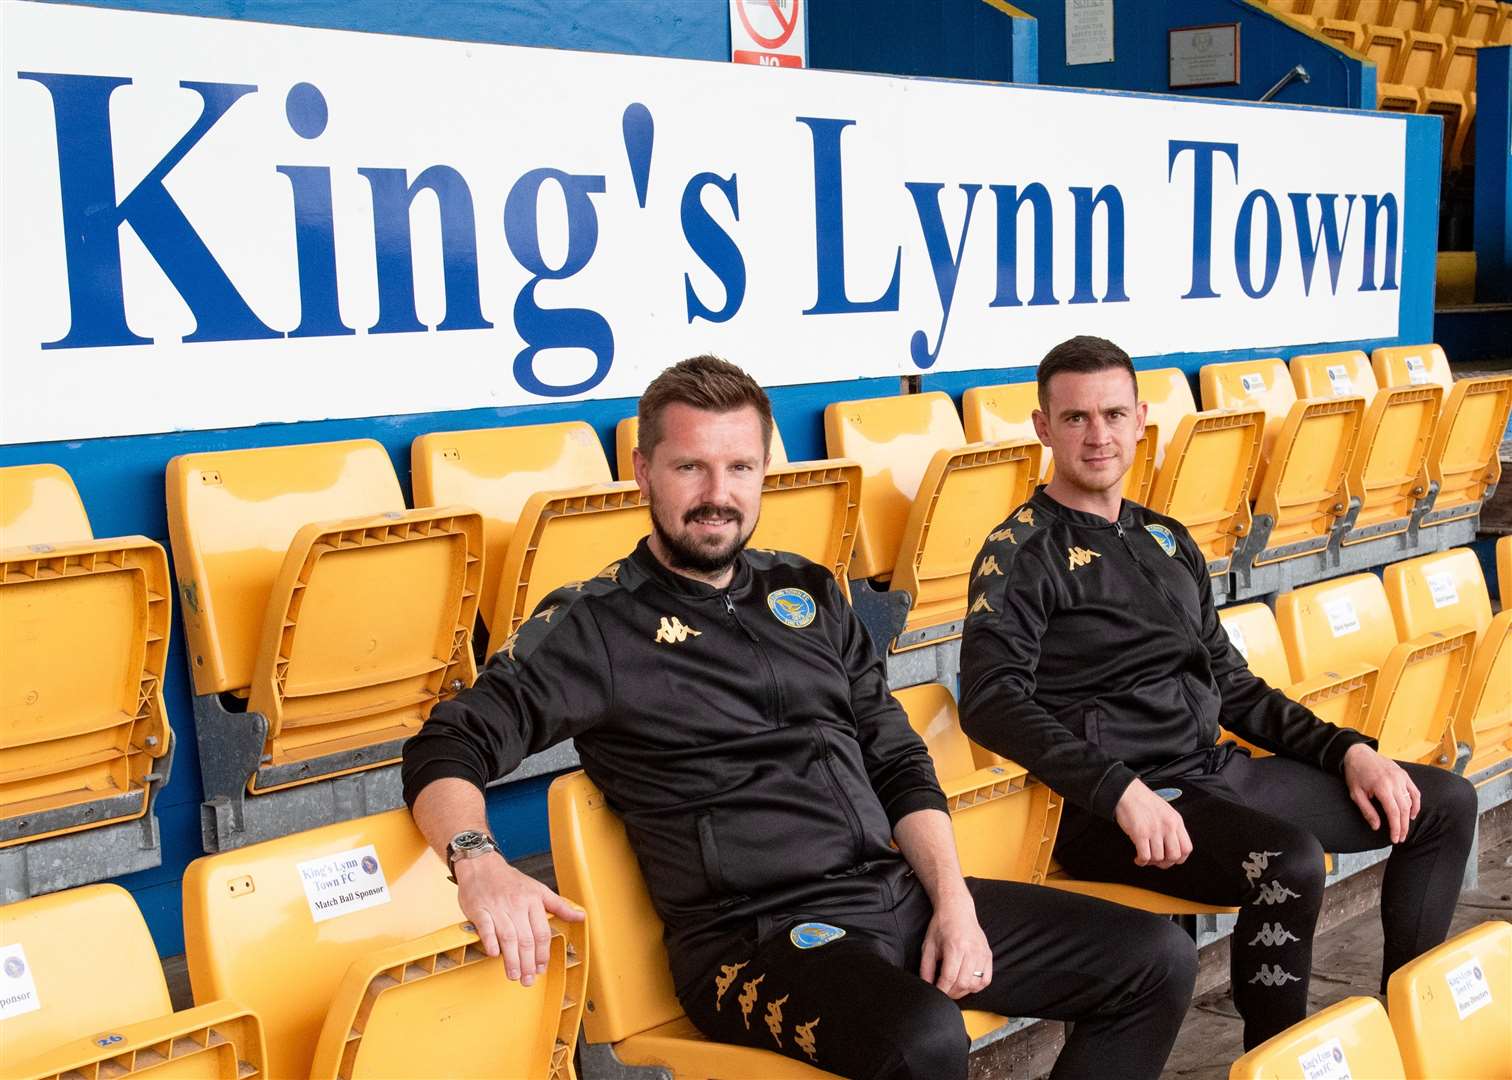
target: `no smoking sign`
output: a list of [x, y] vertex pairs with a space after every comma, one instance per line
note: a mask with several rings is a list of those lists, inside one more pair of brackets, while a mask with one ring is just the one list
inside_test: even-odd
[[806, 0], [730, 0], [731, 62], [773, 67], [806, 67], [806, 23], [804, 7]]

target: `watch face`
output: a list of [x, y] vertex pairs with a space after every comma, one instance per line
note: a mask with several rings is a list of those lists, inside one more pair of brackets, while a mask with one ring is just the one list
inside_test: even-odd
[[454, 837], [451, 843], [453, 850], [459, 852], [465, 852], [477, 850], [487, 843], [486, 835], [478, 831], [465, 831]]

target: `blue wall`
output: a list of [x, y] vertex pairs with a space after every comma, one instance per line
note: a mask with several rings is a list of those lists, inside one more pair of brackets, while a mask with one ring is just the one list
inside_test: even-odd
[[1114, 3], [1114, 61], [1106, 63], [1069, 66], [1065, 63], [1065, 0], [1015, 0], [1017, 6], [1039, 19], [1039, 76], [1043, 84], [1169, 93], [1168, 31], [1173, 28], [1232, 23], [1240, 23], [1240, 83], [1236, 86], [1183, 89], [1181, 94], [1255, 101], [1295, 65], [1301, 63], [1311, 76], [1311, 83], [1292, 82], [1275, 100], [1283, 103], [1373, 108], [1376, 101], [1374, 64], [1347, 56], [1329, 43], [1282, 20], [1257, 3], [1246, 0], [1165, 0], [1159, 3]]
[[[1512, 45], [1480, 50], [1477, 68], [1477, 104], [1474, 136], [1476, 160], [1474, 218], [1477, 265], [1476, 298], [1478, 302], [1512, 303]], [[1504, 339], [1502, 355], [1512, 350]]]
[[[107, 6], [485, 41], [715, 59], [728, 56], [728, 7], [722, 0], [527, 0], [488, 4], [398, 0], [99, 0]], [[78, 485], [98, 536], [144, 534], [168, 546], [163, 486], [163, 468], [172, 456], [190, 452], [368, 437], [386, 446], [409, 496], [408, 447], [415, 436], [431, 431], [581, 418], [592, 424], [612, 453], [614, 423], [634, 410], [631, 400], [619, 400], [276, 425], [58, 443], [0, 446], [0, 466], [52, 461], [69, 470]], [[980, 0], [947, 0], [925, 33], [901, 35], [865, 20], [886, 15], [891, 28], [915, 5], [883, 0], [865, 9], [842, 0], [816, 0], [809, 32], [815, 59], [839, 67], [866, 63], [878, 70], [979, 78], [1030, 77], [1032, 29]], [[199, 824], [200, 780], [181, 630], [175, 626], [164, 693], [178, 743], [173, 778], [158, 804], [164, 847], [164, 866], [122, 880], [136, 895], [163, 954], [182, 951], [179, 892], [182, 868], [200, 853]], [[1438, 121], [1408, 117], [1408, 188], [1400, 339], [1359, 343], [1362, 347], [1428, 339], [1431, 332], [1432, 252], [1436, 247]], [[790, 454], [799, 459], [823, 456], [822, 410], [829, 401], [898, 393], [898, 379], [880, 378], [776, 389], [773, 404]], [[490, 816], [508, 854], [517, 855], [546, 850], [545, 778], [490, 793]], [[1031, 367], [926, 376], [925, 385], [959, 394], [966, 386], [1031, 376]], [[1141, 367], [1176, 364], [1193, 373], [1202, 361], [1276, 353], [1263, 345], [1245, 353], [1140, 358]], [[1319, 351], [1324, 343], [1285, 352]]]
[[1034, 19], [1016, 17], [984, 0], [931, 0], [923, 5], [914, 0], [869, 0], [863, 5], [851, 0], [812, 0], [808, 17], [811, 67], [905, 75], [935, 76], [990, 81], [1033, 83], [1037, 81], [1037, 25]]

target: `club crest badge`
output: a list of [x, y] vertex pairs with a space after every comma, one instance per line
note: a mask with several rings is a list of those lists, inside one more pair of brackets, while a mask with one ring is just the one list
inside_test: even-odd
[[1177, 550], [1175, 537], [1169, 528], [1160, 524], [1151, 524], [1145, 526], [1146, 531], [1154, 538], [1168, 557], [1174, 557]]
[[845, 936], [846, 931], [842, 928], [819, 922], [806, 922], [793, 927], [789, 934], [790, 940], [795, 947], [804, 950], [820, 947]]
[[1173, 802], [1182, 796], [1182, 791], [1178, 788], [1170, 787], [1166, 787], [1155, 790], [1154, 794], [1168, 802]]
[[814, 599], [806, 591], [796, 588], [783, 588], [770, 593], [767, 598], [769, 608], [779, 621], [792, 628], [799, 629], [809, 626], [816, 617], [817, 609]]

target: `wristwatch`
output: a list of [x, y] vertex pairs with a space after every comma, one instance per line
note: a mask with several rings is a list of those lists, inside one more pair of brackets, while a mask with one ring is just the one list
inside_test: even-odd
[[449, 872], [448, 879], [456, 884], [455, 863], [459, 860], [477, 858], [492, 852], [502, 855], [502, 851], [496, 841], [486, 833], [475, 830], [466, 830], [455, 835], [448, 844], [446, 854]]

